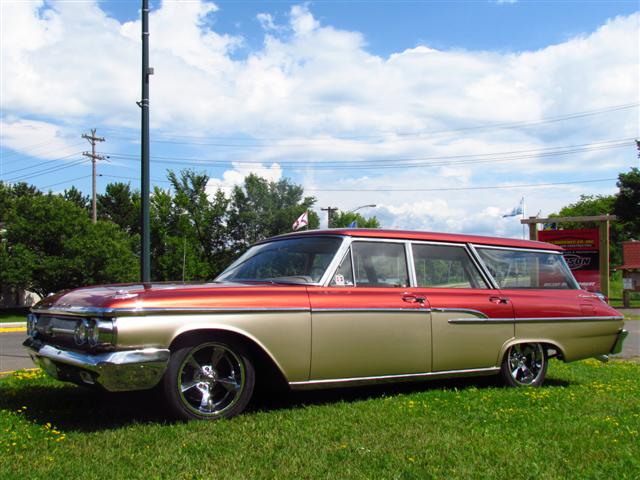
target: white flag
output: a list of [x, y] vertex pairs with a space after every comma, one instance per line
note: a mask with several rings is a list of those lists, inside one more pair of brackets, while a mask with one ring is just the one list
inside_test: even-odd
[[523, 197], [517, 206], [512, 209], [510, 213], [501, 216], [504, 218], [507, 217], [512, 217], [520, 215], [522, 215], [524, 211], [524, 197]]
[[305, 211], [302, 215], [301, 214], [295, 222], [294, 222], [292, 227], [293, 231], [296, 231], [303, 227], [308, 225], [308, 211]]

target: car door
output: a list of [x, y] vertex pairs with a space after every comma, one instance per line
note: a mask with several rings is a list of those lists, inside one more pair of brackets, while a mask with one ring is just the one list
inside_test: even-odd
[[612, 310], [594, 294], [580, 289], [559, 252], [555, 252], [476, 246], [476, 251], [499, 286], [502, 296], [513, 304], [515, 313], [515, 334], [518, 339], [529, 340], [539, 340], [552, 339], [566, 348], [565, 355], [567, 359], [588, 357], [589, 355], [608, 351], [619, 328], [616, 312]]
[[496, 366], [502, 346], [514, 336], [514, 313], [512, 304], [493, 288], [464, 244], [454, 244], [419, 242], [412, 242], [412, 250], [416, 279], [416, 287], [426, 295], [431, 309], [432, 343], [432, 372], [492, 368]]
[[430, 321], [427, 304], [411, 289], [405, 242], [379, 241], [353, 241], [328, 286], [308, 287], [312, 316], [312, 348], [310, 380], [320, 380], [402, 375], [428, 372], [430, 368]]

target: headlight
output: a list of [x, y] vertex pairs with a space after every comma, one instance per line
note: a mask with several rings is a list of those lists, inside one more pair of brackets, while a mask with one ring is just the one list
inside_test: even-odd
[[94, 319], [90, 319], [88, 323], [86, 334], [87, 334], [87, 340], [90, 346], [93, 347], [97, 346], [100, 342], [100, 330], [98, 326], [98, 321]]
[[36, 315], [32, 314], [28, 314], [27, 317], [27, 335], [34, 338], [37, 333], [37, 319]]
[[76, 345], [80, 346], [87, 342], [87, 337], [88, 323], [85, 319], [78, 322], [74, 331], [74, 338]]

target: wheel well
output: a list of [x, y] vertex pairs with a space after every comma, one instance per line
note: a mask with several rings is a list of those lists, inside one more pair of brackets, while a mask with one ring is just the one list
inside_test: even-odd
[[251, 339], [239, 333], [215, 329], [200, 329], [186, 332], [179, 335], [171, 342], [169, 348], [172, 353], [183, 347], [209, 341], [226, 341], [239, 344], [246, 348], [256, 371], [256, 381], [259, 386], [266, 389], [271, 389], [288, 388], [288, 383], [284, 375], [280, 369], [273, 360], [264, 350], [261, 346]]
[[[539, 340], [520, 339], [509, 343], [503, 350], [500, 357], [500, 361], [499, 365], [501, 364], [510, 347], [517, 344], [524, 343], [537, 343], [541, 344], [546, 351], [549, 356], [548, 358], [556, 358], [565, 361], [564, 353], [561, 347], [549, 341]], [[549, 350], [557, 352], [551, 356]]]

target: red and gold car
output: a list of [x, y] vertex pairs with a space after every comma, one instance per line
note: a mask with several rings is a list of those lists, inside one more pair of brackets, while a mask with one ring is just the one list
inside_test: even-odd
[[540, 242], [464, 235], [384, 230], [342, 229], [295, 233], [268, 239], [251, 247], [213, 282], [200, 284], [140, 284], [86, 287], [48, 297], [32, 309], [25, 345], [34, 361], [57, 379], [118, 391], [159, 388], [175, 414], [183, 418], [226, 418], [240, 413], [250, 401], [256, 380], [285, 381], [293, 390], [471, 375], [500, 375], [508, 386], [538, 386], [543, 383], [550, 357], [568, 362], [618, 352], [625, 337], [623, 317], [597, 295], [580, 289], [556, 246]]

